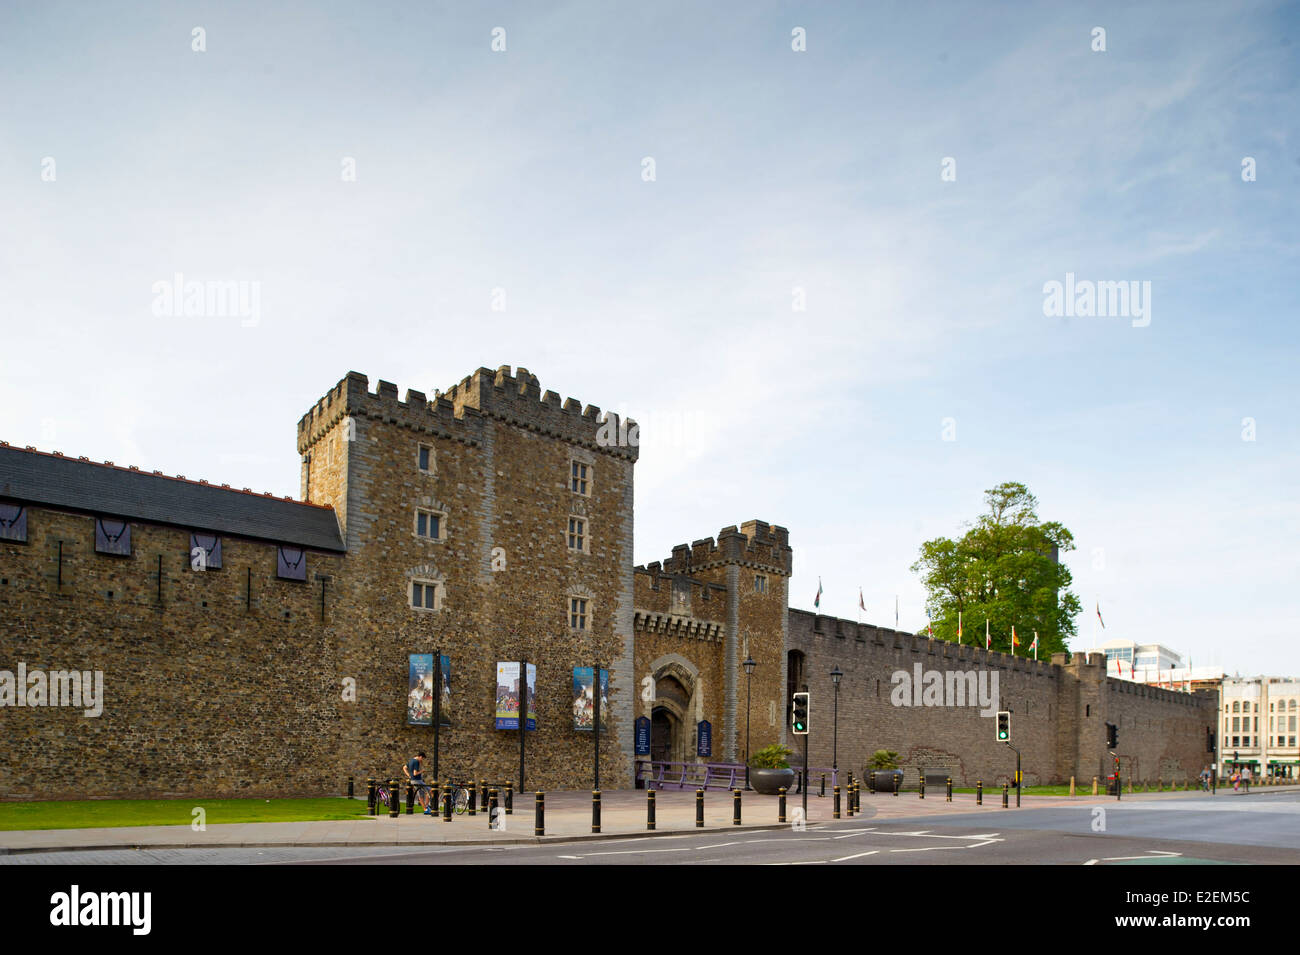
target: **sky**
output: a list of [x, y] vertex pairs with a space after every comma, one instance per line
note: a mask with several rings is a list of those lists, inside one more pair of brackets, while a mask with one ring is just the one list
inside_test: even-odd
[[[1297, 347], [1300, 9], [1294, 3], [1229, 4], [603, 3], [6, 3], [0, 14], [0, 440], [281, 494], [298, 495], [297, 419], [350, 369], [433, 394], [481, 367], [526, 366], [549, 389], [641, 421], [634, 551], [638, 564], [752, 518], [788, 527], [795, 556], [790, 606], [809, 609], [821, 579], [823, 612], [855, 619], [860, 587], [873, 624], [925, 627], [924, 590], [911, 568], [923, 540], [959, 534], [982, 510], [985, 489], [1019, 480], [1039, 498], [1039, 516], [1070, 528], [1078, 548], [1065, 556], [1084, 607], [1074, 650], [1115, 638], [1158, 643], [1234, 674], [1300, 675]], [[1048, 287], [1069, 281], [1138, 283], [1127, 314], [1050, 314]], [[182, 282], [239, 283], [244, 303], [170, 309], [160, 288]]]

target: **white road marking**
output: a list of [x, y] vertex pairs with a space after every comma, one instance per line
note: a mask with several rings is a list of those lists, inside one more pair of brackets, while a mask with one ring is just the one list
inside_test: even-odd
[[1146, 850], [1147, 854], [1139, 856], [1113, 857], [1105, 857], [1101, 859], [1092, 859], [1083, 863], [1083, 865], [1094, 865], [1101, 861], [1120, 861], [1159, 858], [1179, 857], [1183, 853], [1163, 850]]
[[834, 859], [829, 861], [836, 862], [842, 862], [875, 854], [880, 850], [872, 850], [870, 851], [864, 852], [851, 855]]

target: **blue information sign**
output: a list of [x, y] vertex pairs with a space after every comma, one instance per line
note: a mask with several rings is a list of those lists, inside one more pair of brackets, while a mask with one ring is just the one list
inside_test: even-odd
[[700, 721], [697, 725], [697, 756], [710, 757], [712, 754], [712, 727], [710, 721]]
[[637, 718], [635, 722], [635, 755], [646, 756], [650, 754], [651, 720], [643, 716]]

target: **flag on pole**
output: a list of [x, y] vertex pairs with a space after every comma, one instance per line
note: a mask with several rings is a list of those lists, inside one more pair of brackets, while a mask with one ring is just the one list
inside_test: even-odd
[[898, 595], [896, 595], [896, 629], [898, 629], [899, 623], [899, 608]]
[[927, 634], [930, 639], [933, 639], [932, 627], [932, 623], [931, 619], [927, 616]]
[[1015, 651], [1019, 644], [1014, 625], [1013, 623], [1011, 638], [1011, 651], [1014, 656]]
[[986, 617], [986, 651], [991, 650], [991, 639], [989, 631], [989, 622]]
[[1037, 632], [1035, 630], [1034, 634], [1034, 638], [1032, 642], [1031, 647], [1034, 653], [1034, 659], [1037, 660], [1037, 655], [1039, 643], [1038, 638]]
[[962, 634], [962, 613], [959, 609], [957, 635], [958, 640], [957, 641], [959, 645], [961, 644]]
[[861, 587], [860, 588], [860, 594], [859, 605], [861, 611], [865, 612], [866, 608], [865, 607], [863, 595]]
[[823, 592], [822, 585], [820, 577], [819, 576], [819, 581], [818, 590], [814, 602], [814, 607], [819, 609], [820, 605], [820, 598]]
[[1105, 625], [1101, 615], [1098, 602], [1096, 606], [1096, 612], [1100, 623], [1103, 629], [1105, 629]]

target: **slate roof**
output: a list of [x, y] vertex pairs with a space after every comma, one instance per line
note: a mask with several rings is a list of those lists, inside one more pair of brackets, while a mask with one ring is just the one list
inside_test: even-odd
[[345, 549], [334, 509], [155, 473], [28, 449], [23, 451], [0, 442], [0, 497], [34, 505], [211, 532], [342, 553]]

